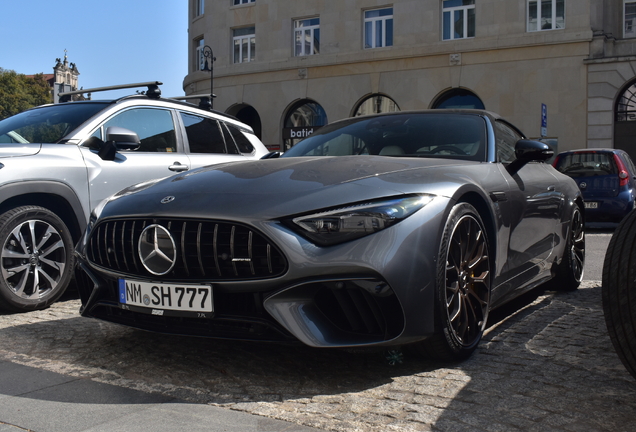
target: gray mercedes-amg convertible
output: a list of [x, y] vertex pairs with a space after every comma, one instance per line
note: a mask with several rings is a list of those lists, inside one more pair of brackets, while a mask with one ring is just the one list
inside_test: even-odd
[[129, 187], [108, 199], [94, 211], [86, 233], [77, 250], [81, 315], [163, 333], [249, 340], [296, 341], [315, 347], [359, 347], [408, 345], [437, 358], [452, 360], [467, 358], [478, 345], [492, 309], [552, 278], [563, 289], [577, 289], [583, 275], [585, 248], [583, 199], [575, 182], [545, 162], [554, 152], [544, 143], [527, 140], [517, 128], [491, 112], [473, 110], [435, 110], [374, 115], [347, 119], [325, 126], [281, 156], [274, 154], [264, 160], [216, 165]]

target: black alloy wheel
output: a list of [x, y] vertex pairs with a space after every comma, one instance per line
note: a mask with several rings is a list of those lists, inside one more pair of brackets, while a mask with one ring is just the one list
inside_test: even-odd
[[583, 279], [585, 259], [585, 227], [583, 215], [579, 207], [575, 205], [571, 220], [565, 250], [560, 264], [556, 271], [556, 275], [551, 285], [554, 289], [562, 291], [573, 291], [577, 289]]
[[489, 311], [491, 283], [491, 268], [486, 230], [478, 213], [472, 205], [465, 203], [460, 203], [453, 208], [445, 228], [440, 249], [438, 268], [438, 281], [436, 313], [436, 334], [422, 343], [424, 354], [443, 360], [461, 360], [469, 357], [479, 344], [485, 328]]
[[62, 295], [71, 278], [73, 269], [73, 241], [64, 222], [48, 209], [36, 206], [23, 206], [8, 211], [0, 216], [0, 243], [2, 247], [0, 254], [0, 307], [10, 311], [18, 312], [42, 309], [47, 307]]

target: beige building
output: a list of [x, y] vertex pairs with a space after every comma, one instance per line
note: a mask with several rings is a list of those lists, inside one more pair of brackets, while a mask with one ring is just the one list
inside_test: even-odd
[[[327, 122], [361, 114], [383, 111], [454, 107], [481, 107], [501, 114], [533, 138], [546, 137], [561, 150], [588, 147], [616, 147], [628, 149], [636, 160], [636, 126], [636, 102], [629, 104], [636, 91], [636, 0], [392, 0], [189, 0], [190, 70], [183, 83], [187, 95], [209, 93], [212, 84], [215, 95], [214, 108], [234, 115], [253, 126], [267, 146], [289, 145]], [[208, 71], [213, 63], [213, 77]]]

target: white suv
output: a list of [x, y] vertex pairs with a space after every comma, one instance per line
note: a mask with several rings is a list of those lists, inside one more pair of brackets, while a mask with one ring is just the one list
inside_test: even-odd
[[91, 210], [107, 197], [130, 185], [208, 165], [247, 159], [258, 159], [269, 152], [248, 126], [225, 114], [203, 109], [189, 103], [160, 98], [159, 82], [142, 84], [150, 86], [146, 94], [125, 97], [117, 100], [82, 101], [62, 103], [37, 107], [0, 121], [0, 308], [11, 311], [25, 311], [45, 308], [61, 296], [70, 281], [73, 271], [73, 247], [85, 229]]

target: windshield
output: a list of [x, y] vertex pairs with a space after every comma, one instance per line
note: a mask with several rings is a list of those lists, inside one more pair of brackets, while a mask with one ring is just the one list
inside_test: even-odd
[[401, 113], [392, 115], [355, 118], [325, 126], [284, 153], [283, 157], [312, 156], [377, 155], [404, 157], [436, 157], [480, 161], [486, 161], [486, 127], [484, 119], [477, 115], [453, 113]]
[[57, 143], [91, 117], [106, 107], [109, 103], [67, 103], [69, 104], [50, 105], [25, 111], [0, 121], [0, 143]]

